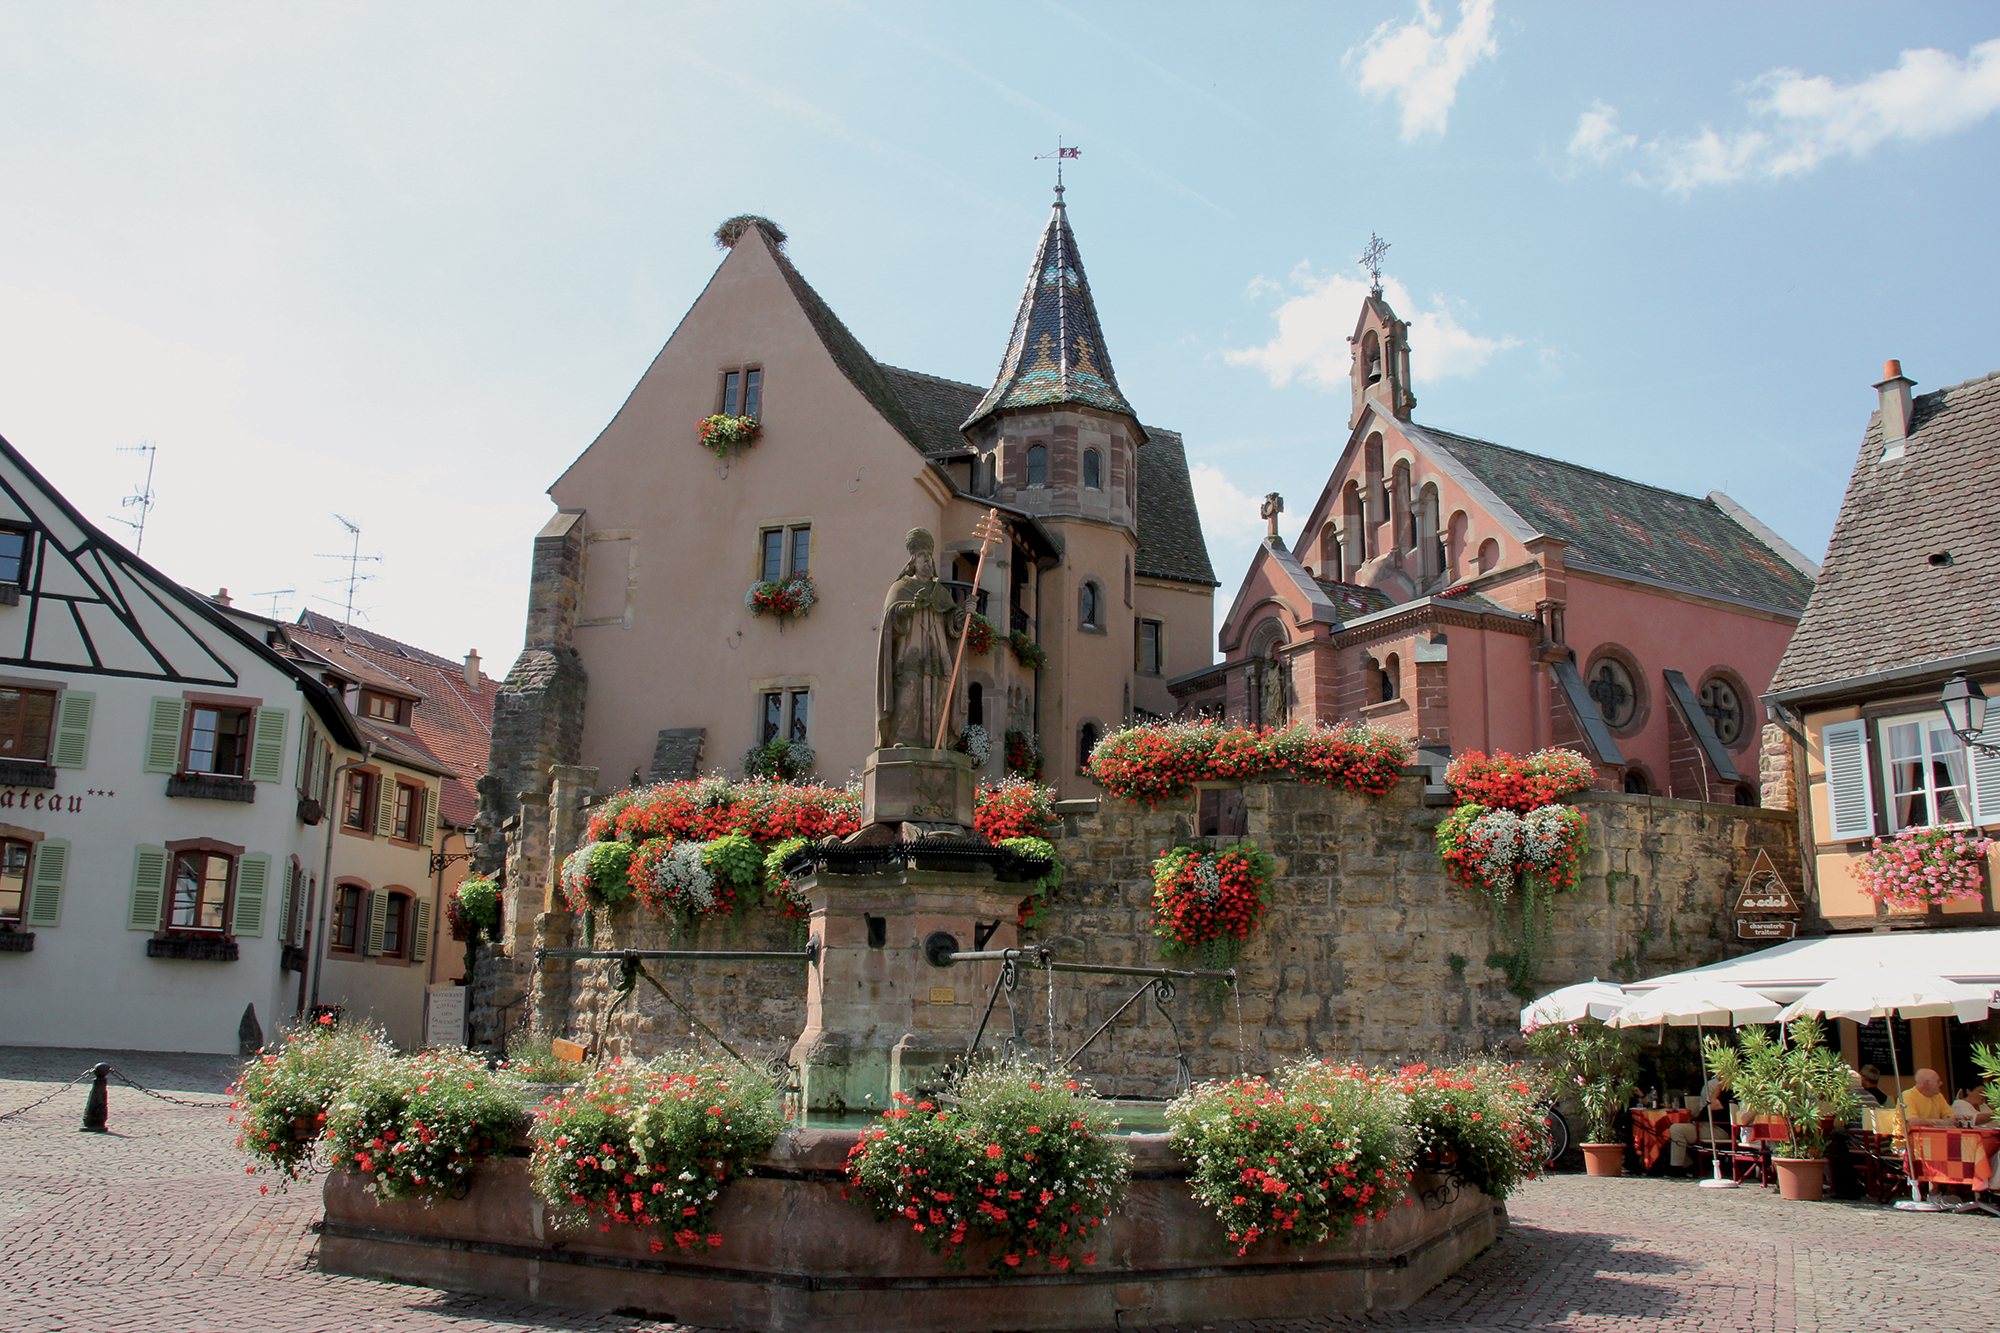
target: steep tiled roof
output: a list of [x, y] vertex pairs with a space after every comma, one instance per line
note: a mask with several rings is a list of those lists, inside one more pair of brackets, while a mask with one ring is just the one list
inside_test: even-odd
[[968, 445], [960, 427], [971, 407], [977, 403], [981, 391], [975, 386], [883, 364], [880, 368], [892, 391], [915, 430], [914, 442], [922, 452], [934, 456], [964, 450]]
[[1811, 580], [1712, 500], [1685, 495], [1555, 459], [1422, 425], [1414, 431], [1446, 450], [1537, 531], [1568, 542], [1568, 560], [1752, 604], [1797, 613], [1813, 589]]
[[970, 426], [992, 413], [1006, 408], [1080, 404], [1136, 417], [1117, 384], [1080, 255], [1059, 191], [1018, 308], [1016, 321], [995, 380], [964, 424]]
[[1835, 525], [1821, 577], [1773, 680], [1773, 691], [1796, 690], [2000, 647], [2000, 525], [1995, 525], [1992, 498], [2000, 492], [2000, 372], [1915, 397], [1904, 456], [1884, 463], [1880, 415], [1871, 418]]
[[413, 712], [410, 730], [383, 729], [361, 718], [360, 725], [396, 749], [429, 756], [437, 765], [457, 775], [444, 781], [439, 816], [454, 827], [469, 827], [478, 813], [476, 782], [486, 771], [491, 740], [493, 705], [499, 683], [480, 672], [478, 690], [467, 688], [462, 663], [308, 610], [286, 632], [302, 646], [332, 662], [338, 670], [351, 665], [359, 678], [369, 671], [407, 684], [423, 697]]

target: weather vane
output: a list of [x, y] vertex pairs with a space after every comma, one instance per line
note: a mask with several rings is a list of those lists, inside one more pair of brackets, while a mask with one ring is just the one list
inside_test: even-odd
[[1383, 257], [1392, 246], [1371, 231], [1370, 240], [1358, 262], [1368, 269], [1370, 273], [1373, 293], [1379, 297], [1382, 293], [1381, 274]]
[[1062, 161], [1068, 159], [1079, 159], [1081, 150], [1076, 146], [1064, 146], [1059, 135], [1057, 150], [1052, 154], [1038, 154], [1033, 160], [1057, 160], [1056, 191], [1059, 197], [1063, 193], [1062, 172]]

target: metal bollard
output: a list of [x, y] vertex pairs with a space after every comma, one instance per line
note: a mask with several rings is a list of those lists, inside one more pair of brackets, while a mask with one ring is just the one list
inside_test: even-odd
[[81, 1128], [81, 1132], [108, 1133], [108, 1078], [112, 1067], [107, 1063], [97, 1063], [92, 1071], [94, 1080], [87, 1097]]

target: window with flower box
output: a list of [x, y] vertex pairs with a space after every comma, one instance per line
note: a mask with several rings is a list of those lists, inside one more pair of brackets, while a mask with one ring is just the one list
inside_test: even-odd
[[235, 871], [235, 857], [220, 851], [190, 850], [178, 853], [174, 859], [171, 896], [166, 924], [169, 930], [222, 932], [228, 920], [228, 909]]
[[193, 695], [155, 697], [149, 711], [144, 757], [145, 772], [169, 774], [168, 795], [253, 801], [255, 784], [281, 782], [288, 750], [289, 714], [286, 709], [260, 706], [257, 701]]
[[760, 530], [759, 561], [759, 580], [765, 582], [774, 582], [806, 576], [810, 573], [811, 539], [810, 524], [802, 524], [768, 527]]
[[0, 758], [33, 762], [46, 762], [50, 754], [50, 744], [57, 708], [56, 692], [24, 688], [0, 687]]
[[1837, 841], [1853, 841], [1912, 828], [1960, 825], [2000, 826], [2000, 755], [1968, 750], [1951, 731], [1943, 713], [1927, 711], [1825, 725], [1820, 736], [1830, 837]]
[[716, 411], [721, 415], [756, 417], [761, 416], [761, 367], [741, 367], [721, 371]]
[[[202, 838], [136, 848], [128, 926], [164, 938], [236, 938], [262, 936], [272, 858], [267, 854], [246, 852], [242, 847]], [[232, 946], [228, 952], [180, 951], [164, 946], [147, 950], [151, 956], [222, 960], [236, 957]]]

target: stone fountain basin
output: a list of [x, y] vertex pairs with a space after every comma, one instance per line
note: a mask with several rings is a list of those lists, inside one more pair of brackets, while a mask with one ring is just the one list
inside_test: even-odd
[[557, 1232], [530, 1188], [525, 1158], [500, 1159], [480, 1167], [465, 1198], [435, 1204], [379, 1203], [347, 1172], [326, 1179], [320, 1257], [322, 1270], [595, 1311], [641, 1312], [662, 1320], [746, 1329], [830, 1333], [986, 1333], [998, 1329], [1068, 1329], [1384, 1311], [1403, 1309], [1494, 1242], [1507, 1222], [1504, 1208], [1484, 1194], [1419, 1175], [1407, 1204], [1334, 1244], [1297, 1250], [1268, 1243], [1239, 1258], [1213, 1217], [1188, 1193], [1185, 1168], [1164, 1135], [1132, 1135], [1133, 1176], [1126, 1202], [1091, 1239], [1098, 1262], [1063, 1273], [1027, 1266], [1001, 1277], [986, 1268], [995, 1251], [971, 1248], [954, 1271], [902, 1222], [877, 1221], [863, 1203], [845, 1197], [843, 1165], [857, 1131], [793, 1129], [719, 1200], [712, 1227], [727, 1239], [698, 1253], [651, 1252], [652, 1232], [629, 1227]]

